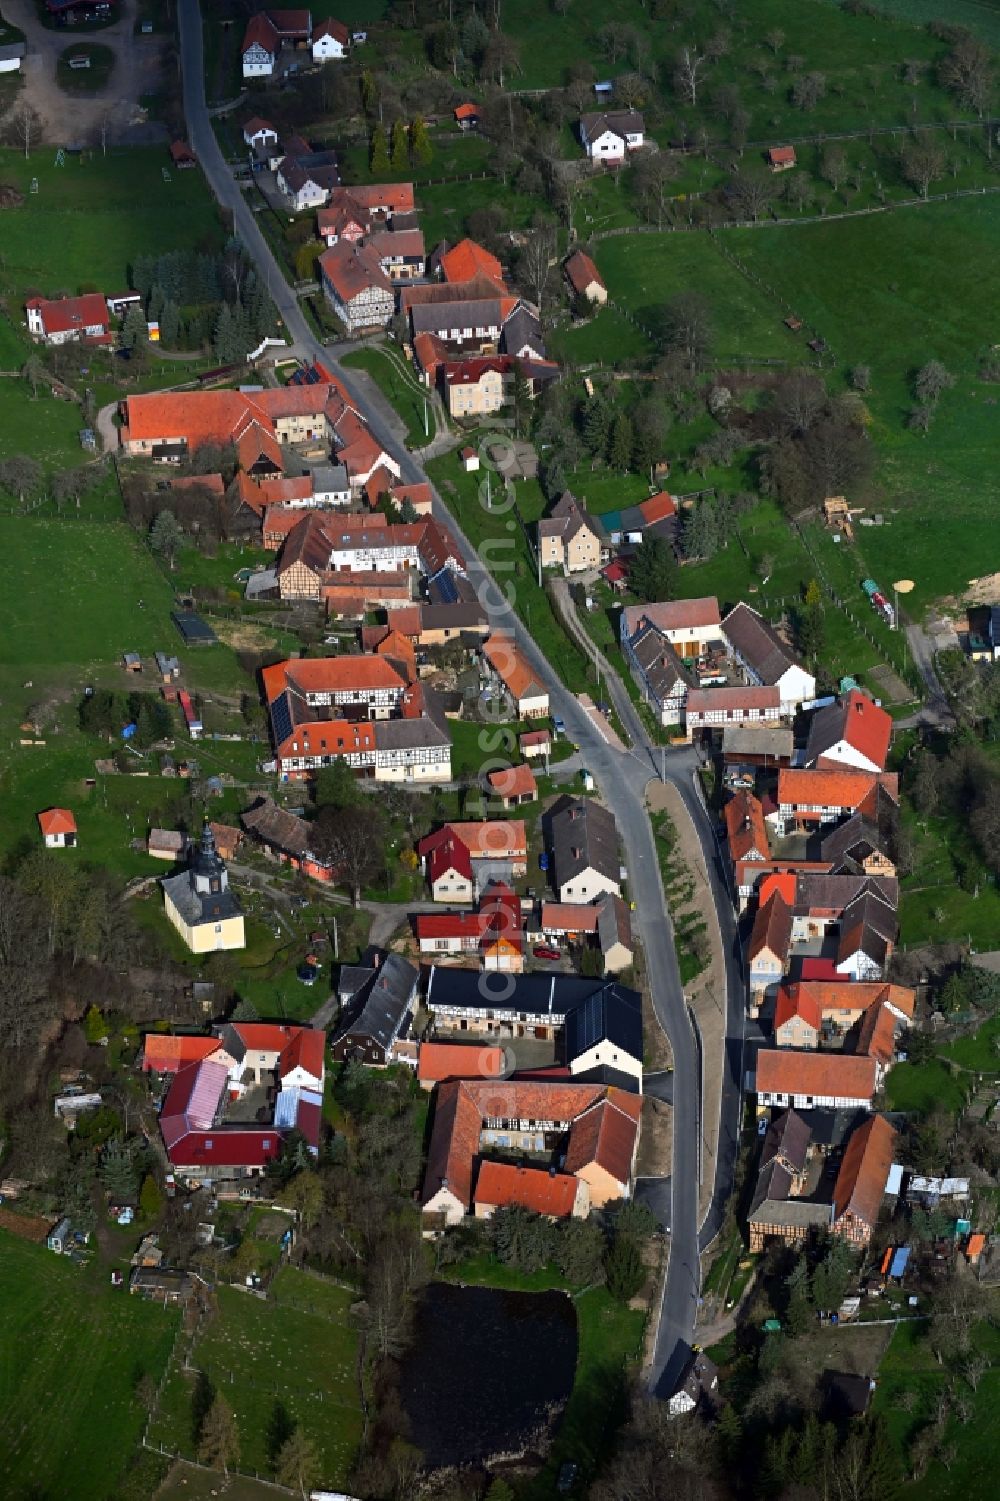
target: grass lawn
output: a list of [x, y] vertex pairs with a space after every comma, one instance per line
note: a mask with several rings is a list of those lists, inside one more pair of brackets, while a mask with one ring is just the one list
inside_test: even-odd
[[[65, 48], [57, 61], [56, 76], [59, 86], [66, 92], [72, 94], [91, 94], [99, 92], [107, 85], [115, 65], [116, 57], [114, 50], [104, 44], [76, 43]], [[76, 59], [87, 58], [89, 65], [85, 68], [70, 68], [70, 59]]]
[[[18, 299], [30, 288], [50, 297], [94, 288], [107, 292], [126, 289], [129, 266], [137, 255], [183, 248], [218, 249], [223, 236], [218, 211], [200, 171], [172, 172], [170, 182], [163, 181], [161, 168], [169, 163], [163, 147], [113, 149], [106, 155], [67, 156], [65, 167], [54, 166], [54, 153], [44, 150], [27, 159], [13, 149], [0, 149], [0, 179], [19, 188], [26, 195], [20, 207], [3, 212], [3, 265], [0, 288]], [[29, 192], [31, 179], [38, 179], [38, 193]]]
[[[409, 448], [421, 447], [429, 441], [425, 428], [425, 415], [429, 402], [429, 395], [409, 372], [405, 373], [397, 357], [377, 348], [369, 348], [349, 354], [341, 361], [347, 368], [363, 370], [370, 376], [406, 426], [406, 443]], [[433, 436], [433, 419], [428, 412]]]
[[[518, 1501], [547, 1501], [554, 1493], [554, 1483], [561, 1465], [569, 1459], [578, 1464], [583, 1480], [593, 1472], [610, 1451], [616, 1429], [625, 1415], [624, 1373], [640, 1355], [645, 1313], [618, 1304], [602, 1286], [574, 1296], [578, 1328], [578, 1361], [574, 1388], [558, 1428], [548, 1461], [536, 1478], [517, 1487]], [[476, 1284], [521, 1291], [540, 1291], [567, 1286], [558, 1273], [548, 1268], [534, 1274], [524, 1274], [485, 1257], [463, 1262], [454, 1269], [454, 1279], [468, 1285]]]
[[960, 1038], [942, 1050], [942, 1056], [952, 1060], [963, 1067], [989, 1074], [1000, 1072], [1000, 1055], [997, 1050], [997, 1043], [1000, 1038], [1000, 1017], [993, 1017], [982, 1024], [973, 1035]]
[[539, 207], [539, 200], [517, 192], [513, 187], [491, 179], [429, 185], [416, 183], [416, 205], [428, 252], [443, 238], [455, 243], [466, 233], [468, 218], [475, 210], [495, 204], [503, 210], [507, 228], [522, 229], [528, 226]]
[[[971, 1416], [964, 1422], [951, 1414], [945, 1435], [945, 1446], [954, 1445], [955, 1456], [947, 1469], [939, 1462], [932, 1463], [921, 1480], [907, 1484], [904, 1494], [915, 1501], [948, 1501], [961, 1496], [975, 1497], [993, 1494], [1000, 1460], [1000, 1428], [994, 1419], [1000, 1394], [1000, 1333], [985, 1319], [974, 1328], [973, 1343], [991, 1363], [975, 1392], [963, 1381], [963, 1396], [972, 1406]], [[947, 1368], [939, 1365], [927, 1341], [924, 1323], [898, 1324], [879, 1370], [879, 1382], [874, 1399], [874, 1411], [885, 1416], [890, 1434], [906, 1462], [913, 1437], [921, 1427], [933, 1420], [938, 1394], [954, 1379]], [[984, 1294], [983, 1311], [985, 1316], [996, 1316], [996, 1292]], [[909, 1412], [899, 1404], [904, 1390], [915, 1394], [915, 1403]]]
[[[361, 1435], [362, 1419], [356, 1369], [357, 1335], [347, 1313], [355, 1294], [330, 1285], [324, 1308], [318, 1308], [311, 1276], [287, 1267], [280, 1274], [284, 1303], [260, 1300], [228, 1286], [218, 1287], [218, 1313], [206, 1326], [192, 1355], [192, 1364], [206, 1372], [233, 1407], [241, 1443], [241, 1467], [270, 1473], [266, 1434], [275, 1403], [280, 1400], [315, 1445], [321, 1463], [323, 1486], [343, 1486]], [[175, 1366], [168, 1377], [152, 1436], [186, 1455], [194, 1455], [190, 1423], [191, 1379]], [[310, 1304], [311, 1312], [291, 1304]]]
[[[479, 487], [486, 482], [479, 473], [467, 474], [460, 468], [453, 453], [431, 461], [426, 470], [465, 533], [498, 580], [500, 588], [510, 596], [515, 609], [550, 662], [558, 664], [566, 684], [574, 693], [587, 690], [590, 669], [581, 652], [571, 643], [554, 612], [549, 596], [538, 585], [532, 552], [495, 476], [491, 491], [492, 507], [488, 509]], [[518, 481], [513, 488], [515, 503], [527, 526], [543, 513], [544, 501], [537, 481]]]
[[942, 1062], [933, 1061], [919, 1064], [899, 1063], [889, 1072], [884, 1091], [887, 1109], [924, 1114], [939, 1105], [956, 1113], [964, 1104], [965, 1092], [960, 1082]]
[[635, 315], [646, 329], [655, 330], [660, 308], [674, 295], [695, 286], [711, 306], [714, 325], [714, 353], [720, 361], [748, 358], [796, 360], [801, 346], [783, 325], [781, 308], [744, 277], [717, 249], [706, 233], [628, 235], [597, 243], [596, 261], [615, 303]]
[[[768, 286], [780, 287], [802, 317], [828, 341], [840, 370], [860, 361], [872, 368], [872, 391], [868, 399], [882, 492], [879, 508], [891, 516], [890, 524], [863, 535], [864, 555], [874, 575], [887, 580], [908, 575], [917, 582], [908, 607], [919, 614], [931, 599], [963, 589], [970, 578], [1000, 569], [1000, 531], [992, 524], [993, 498], [988, 478], [996, 425], [993, 388], [977, 380], [978, 361], [997, 335], [983, 309], [994, 306], [1000, 293], [1000, 200], [990, 196], [853, 220], [781, 230], [725, 232], [725, 241]], [[940, 359], [957, 378], [956, 388], [945, 394], [927, 438], [906, 429], [914, 370], [930, 358]]]
[[575, 366], [606, 365], [617, 368], [621, 364], [642, 363], [652, 354], [653, 346], [645, 331], [627, 318], [617, 308], [605, 306], [586, 321], [576, 326], [564, 325], [553, 331], [550, 341], [552, 357], [571, 361]]
[[180, 1315], [111, 1288], [106, 1267], [76, 1267], [69, 1260], [0, 1232], [0, 1347], [7, 1353], [0, 1363], [0, 1450], [4, 1455], [4, 1492], [11, 1497], [63, 1493], [83, 1501], [100, 1501], [119, 1492], [117, 1483], [142, 1432], [146, 1414], [133, 1393], [137, 1376], [146, 1372], [157, 1381], [165, 1366]]

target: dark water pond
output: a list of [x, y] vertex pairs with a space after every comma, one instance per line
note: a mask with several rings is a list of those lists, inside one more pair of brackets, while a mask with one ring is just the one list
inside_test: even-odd
[[505, 1455], [516, 1455], [539, 1448], [572, 1391], [577, 1357], [576, 1313], [571, 1300], [560, 1292], [527, 1293], [433, 1283], [424, 1292], [417, 1318], [416, 1337], [403, 1363], [400, 1394], [412, 1428], [412, 1439], [432, 1467], [470, 1464]]

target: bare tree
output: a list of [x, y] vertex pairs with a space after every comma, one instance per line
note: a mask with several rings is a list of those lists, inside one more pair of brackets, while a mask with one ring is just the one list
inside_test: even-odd
[[779, 28], [773, 28], [765, 34], [764, 39], [765, 42], [775, 56], [781, 51], [785, 41], [785, 33]]
[[938, 69], [938, 77], [941, 84], [954, 94], [959, 103], [975, 110], [982, 119], [992, 95], [994, 79], [992, 55], [987, 45], [969, 32], [958, 39], [952, 51], [944, 60]]
[[670, 188], [677, 175], [677, 163], [675, 158], [664, 152], [642, 154], [634, 167], [633, 182], [644, 216], [662, 228], [664, 214], [671, 197]]
[[355, 808], [337, 809], [323, 809], [311, 827], [315, 852], [333, 865], [344, 882], [350, 886], [355, 907], [360, 906], [362, 888], [379, 870], [383, 840], [380, 810], [372, 800], [366, 798], [363, 804]]
[[689, 45], [684, 45], [680, 49], [675, 60], [673, 79], [674, 87], [684, 101], [692, 106], [697, 104], [702, 74], [710, 61], [708, 55]]
[[528, 232], [518, 257], [518, 275], [541, 313], [551, 268], [556, 256], [556, 235], [555, 226], [548, 222], [539, 222]]
[[772, 201], [774, 194], [774, 187], [771, 177], [762, 173], [739, 173], [730, 183], [729, 190], [739, 211], [743, 216], [756, 222]]
[[20, 102], [8, 119], [5, 133], [10, 141], [19, 148], [23, 148], [25, 159], [29, 158], [32, 147], [38, 143], [41, 130], [41, 119], [36, 110], [26, 102]]
[[811, 112], [826, 94], [826, 79], [824, 74], [815, 71], [795, 79], [792, 89], [792, 101], [795, 107], [805, 112]]
[[849, 166], [845, 151], [838, 145], [831, 145], [824, 150], [820, 169], [822, 177], [832, 186], [835, 192], [839, 192], [847, 177]]
[[925, 134], [906, 142], [900, 154], [901, 171], [906, 180], [920, 191], [922, 197], [926, 199], [932, 182], [943, 175], [947, 164], [945, 150], [931, 135]]

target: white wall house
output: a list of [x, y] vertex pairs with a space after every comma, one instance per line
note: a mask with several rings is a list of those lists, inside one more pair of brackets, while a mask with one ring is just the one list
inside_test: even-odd
[[587, 155], [593, 162], [614, 163], [624, 161], [629, 153], [642, 147], [644, 143], [644, 123], [642, 115], [635, 111], [586, 113], [580, 121], [580, 138]]
[[254, 40], [244, 51], [242, 57], [242, 72], [244, 78], [267, 77], [273, 75], [276, 54], [260, 42]]
[[313, 30], [311, 42], [312, 57], [314, 61], [323, 63], [333, 60], [343, 60], [347, 55], [349, 40], [348, 28], [342, 23], [331, 18], [317, 24]]

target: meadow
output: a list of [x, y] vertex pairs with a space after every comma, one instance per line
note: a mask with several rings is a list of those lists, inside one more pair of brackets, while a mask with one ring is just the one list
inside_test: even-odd
[[[356, 351], [344, 357], [342, 362], [347, 368], [362, 370], [370, 376], [405, 425], [407, 448], [417, 448], [429, 441], [424, 425], [425, 411], [429, 403], [429, 396], [410, 373], [404, 370], [398, 358], [384, 349], [373, 348]], [[432, 437], [434, 428], [433, 417], [428, 413]]]
[[[169, 165], [164, 149], [156, 147], [110, 149], [106, 157], [94, 151], [65, 157], [65, 166], [57, 167], [50, 148], [41, 148], [28, 159], [12, 149], [0, 149], [0, 181], [18, 187], [24, 198], [20, 206], [0, 210], [0, 241], [4, 249], [0, 289], [19, 296], [32, 289], [48, 297], [95, 289], [110, 293], [127, 289], [129, 266], [137, 255], [181, 249], [217, 249], [223, 236], [218, 211], [200, 171], [170, 172], [170, 182], [163, 181], [162, 168]], [[30, 192], [32, 179], [38, 180], [38, 192]]]
[[[241, 1443], [240, 1468], [271, 1473], [266, 1432], [278, 1400], [316, 1446], [327, 1488], [343, 1484], [361, 1437], [362, 1421], [357, 1371], [357, 1335], [348, 1312], [356, 1294], [328, 1283], [322, 1296], [315, 1292], [309, 1274], [285, 1267], [278, 1275], [278, 1299], [263, 1301], [224, 1285], [218, 1289], [218, 1312], [206, 1325], [191, 1355], [192, 1366], [204, 1371], [233, 1408]], [[175, 1365], [169, 1374], [151, 1437], [193, 1458], [190, 1406], [193, 1379]]]
[[145, 1415], [134, 1389], [143, 1374], [160, 1380], [181, 1316], [111, 1287], [106, 1268], [76, 1266], [69, 1260], [0, 1232], [0, 1415], [0, 1450], [4, 1455], [2, 1488], [7, 1496], [72, 1495], [76, 1501], [102, 1501], [120, 1493], [117, 1485], [143, 1430]]

